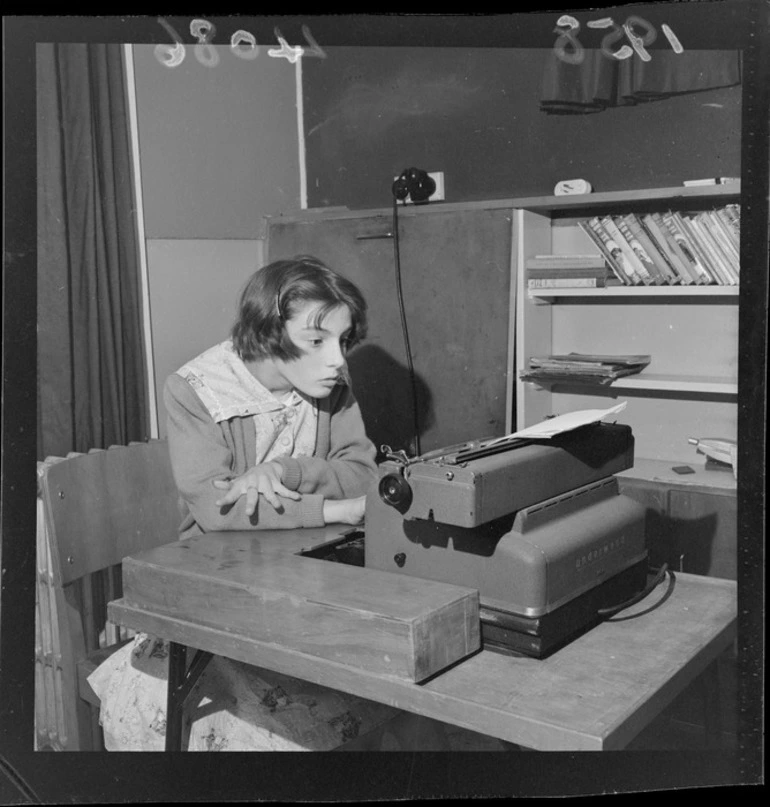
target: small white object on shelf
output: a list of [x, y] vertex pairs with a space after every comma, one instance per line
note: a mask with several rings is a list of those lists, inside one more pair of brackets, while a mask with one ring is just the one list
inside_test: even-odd
[[562, 180], [554, 187], [554, 195], [558, 196], [567, 195], [573, 195], [588, 194], [592, 192], [592, 187], [590, 183], [583, 179]]
[[683, 181], [683, 185], [687, 187], [694, 187], [716, 185], [735, 183], [740, 181], [740, 179], [736, 177], [716, 177], [714, 178], [708, 178]]

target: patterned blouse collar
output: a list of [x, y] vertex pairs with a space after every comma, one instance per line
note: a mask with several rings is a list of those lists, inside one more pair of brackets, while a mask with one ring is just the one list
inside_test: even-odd
[[226, 340], [204, 352], [175, 371], [188, 381], [215, 421], [219, 422], [233, 418], [279, 411], [291, 406], [298, 407], [304, 399], [312, 404], [312, 400], [293, 390], [287, 399], [280, 400], [255, 378], [235, 351], [231, 340]]

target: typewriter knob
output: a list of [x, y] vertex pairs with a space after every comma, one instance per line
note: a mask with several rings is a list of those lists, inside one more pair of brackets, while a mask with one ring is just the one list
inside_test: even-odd
[[408, 509], [412, 501], [412, 489], [404, 477], [399, 474], [387, 474], [380, 480], [379, 487], [379, 493], [382, 500], [403, 513]]

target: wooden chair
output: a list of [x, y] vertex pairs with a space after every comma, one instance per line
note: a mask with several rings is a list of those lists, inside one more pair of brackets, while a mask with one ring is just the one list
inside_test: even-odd
[[106, 603], [122, 595], [120, 562], [126, 555], [176, 540], [181, 518], [166, 440], [153, 440], [60, 458], [54, 457], [38, 463], [38, 502], [35, 695], [36, 748], [54, 750], [99, 750], [103, 747], [98, 720], [98, 698], [88, 684], [86, 676], [131, 636], [106, 621]]

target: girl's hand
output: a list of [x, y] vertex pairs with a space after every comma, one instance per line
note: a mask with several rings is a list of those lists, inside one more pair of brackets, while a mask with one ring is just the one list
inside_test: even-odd
[[295, 500], [301, 499], [301, 494], [285, 487], [281, 482], [283, 468], [278, 462], [265, 462], [257, 465], [240, 476], [228, 481], [224, 480], [213, 480], [214, 487], [228, 491], [216, 501], [216, 505], [220, 507], [234, 504], [242, 496], [246, 497], [245, 509], [248, 516], [254, 514], [260, 493], [277, 511], [282, 508], [279, 496]]
[[366, 495], [357, 498], [336, 500], [326, 499], [323, 504], [323, 513], [325, 524], [340, 523], [354, 525], [362, 524], [364, 520]]

